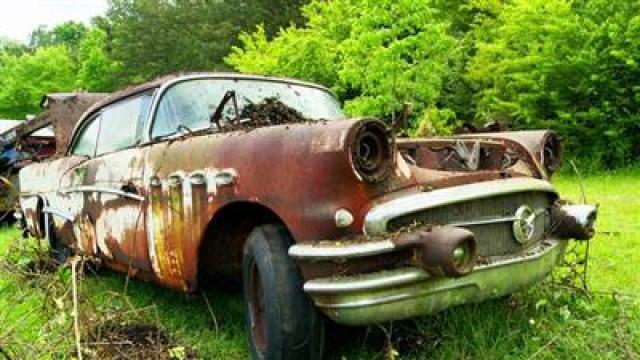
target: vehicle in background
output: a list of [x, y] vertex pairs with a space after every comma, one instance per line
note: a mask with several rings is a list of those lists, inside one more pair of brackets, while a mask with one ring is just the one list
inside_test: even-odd
[[23, 120], [0, 120], [0, 223], [14, 221], [14, 214], [21, 218], [21, 213], [17, 213], [19, 185], [17, 179], [18, 170], [31, 163], [43, 161], [63, 152], [66, 148], [70, 133], [81, 115], [90, 105], [103, 98], [107, 94], [83, 93], [56, 93], [42, 97], [41, 106], [44, 110], [40, 115]]

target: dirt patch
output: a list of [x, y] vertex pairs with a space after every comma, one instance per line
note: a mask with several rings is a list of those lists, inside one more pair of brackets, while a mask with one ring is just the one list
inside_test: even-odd
[[241, 130], [248, 131], [256, 128], [277, 125], [303, 123], [307, 123], [313, 120], [305, 117], [298, 111], [290, 107], [274, 97], [264, 99], [261, 103], [252, 103], [245, 106], [241, 112], [238, 120], [226, 124], [222, 126], [222, 131], [236, 131]]
[[161, 360], [182, 359], [198, 359], [194, 350], [180, 346], [176, 346], [164, 331], [155, 326], [140, 323], [126, 324], [108, 323], [97, 328], [89, 334], [89, 338], [87, 342], [86, 347], [83, 351], [89, 358], [96, 359], [157, 359]]

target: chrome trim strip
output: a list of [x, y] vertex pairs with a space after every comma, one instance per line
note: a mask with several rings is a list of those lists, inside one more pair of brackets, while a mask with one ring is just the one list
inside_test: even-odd
[[45, 206], [42, 210], [43, 213], [48, 213], [54, 215], [56, 215], [70, 222], [73, 222], [75, 217], [69, 212], [61, 209], [52, 208], [52, 207]]
[[[508, 222], [513, 222], [520, 219], [516, 216], [506, 216], [502, 217], [488, 218], [475, 220], [455, 222], [447, 224], [449, 226], [459, 227], [479, 225], [483, 225]], [[544, 208], [539, 208], [534, 211], [535, 217], [537, 217], [548, 211]]]
[[193, 173], [189, 176], [189, 180], [192, 185], [206, 185], [207, 180], [206, 178], [206, 174], [202, 171], [197, 171]]
[[366, 291], [382, 288], [392, 287], [424, 281], [431, 276], [422, 269], [413, 267], [396, 270], [384, 271], [372, 274], [356, 276], [350, 276], [342, 278], [319, 279], [307, 281], [304, 285], [305, 292], [312, 294], [343, 293], [347, 292]]
[[66, 194], [74, 192], [92, 192], [90, 193], [96, 192], [112, 194], [128, 198], [139, 201], [144, 201], [144, 197], [140, 195], [128, 192], [123, 191], [118, 189], [108, 187], [92, 186], [77, 186], [61, 190], [61, 192]]
[[356, 258], [376, 255], [395, 251], [396, 247], [391, 240], [386, 239], [384, 240], [365, 242], [340, 244], [339, 242], [333, 242], [325, 244], [299, 244], [291, 246], [288, 252], [290, 256], [296, 259], [315, 260], [332, 260], [338, 258], [343, 259]]
[[336, 304], [319, 302], [315, 302], [316, 306], [327, 309], [343, 309], [358, 308], [370, 306], [379, 305], [420, 297], [428, 294], [432, 294], [469, 287], [473, 287], [478, 288], [479, 286], [472, 282], [467, 283], [463, 282], [461, 283], [453, 283], [441, 286], [434, 289], [426, 289], [418, 292], [410, 290], [399, 294], [390, 295], [381, 297], [364, 299], [342, 304]]
[[467, 201], [527, 191], [540, 191], [552, 193], [557, 193], [553, 186], [547, 181], [530, 178], [510, 178], [463, 185], [405, 196], [373, 207], [366, 216], [364, 222], [364, 232], [368, 235], [379, 235], [387, 232], [387, 224], [391, 219], [428, 209], [434, 208]]
[[[310, 280], [304, 284], [304, 292], [311, 294], [329, 294], [344, 293], [364, 291], [373, 291], [391, 287], [416, 284], [428, 280], [431, 276], [427, 272], [419, 268], [413, 267], [374, 273], [365, 275], [355, 276], [347, 276], [340, 278], [325, 278]], [[533, 250], [528, 250], [536, 252], [523, 256], [505, 258], [490, 264], [479, 265], [474, 268], [473, 273], [491, 270], [507, 266], [534, 261], [539, 259], [545, 256], [554, 250], [560, 244], [559, 240], [547, 239], [540, 245]], [[456, 287], [460, 286], [459, 282]], [[463, 277], [458, 280], [463, 280]]]

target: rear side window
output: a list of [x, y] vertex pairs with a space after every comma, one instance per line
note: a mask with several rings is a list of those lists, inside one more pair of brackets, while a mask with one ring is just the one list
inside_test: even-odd
[[101, 117], [102, 116], [98, 115], [89, 122], [87, 126], [86, 125], [77, 139], [71, 153], [75, 155], [92, 157], [95, 155], [97, 140], [99, 133], [100, 127]]
[[102, 121], [97, 149], [97, 155], [108, 153], [128, 148], [137, 145], [141, 139], [149, 109], [151, 94], [146, 94], [129, 98], [109, 106], [102, 111]]

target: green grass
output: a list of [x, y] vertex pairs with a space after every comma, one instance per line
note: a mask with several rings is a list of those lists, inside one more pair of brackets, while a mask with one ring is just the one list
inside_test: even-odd
[[[507, 298], [454, 308], [430, 317], [393, 323], [380, 327], [349, 329], [333, 325], [328, 328], [327, 356], [331, 359], [388, 359], [395, 350], [405, 359], [640, 359], [640, 237], [640, 170], [620, 170], [615, 172], [585, 176], [584, 185], [588, 202], [600, 203], [599, 234], [592, 240], [588, 277], [590, 287], [594, 292], [592, 298], [546, 283]], [[87, 276], [80, 284], [82, 314], [97, 317], [118, 313], [160, 325], [168, 331], [177, 345], [195, 348], [201, 359], [246, 359], [247, 355], [240, 294], [234, 290], [209, 292], [208, 297], [219, 328], [217, 333], [204, 298], [200, 295], [190, 298], [182, 294], [143, 282], [130, 281], [124, 297], [125, 275], [103, 271], [99, 276]], [[70, 315], [57, 320], [61, 313], [69, 314], [69, 303], [66, 299], [59, 313], [37, 310], [51, 300], [38, 281], [23, 281], [20, 277], [0, 271], [0, 347], [7, 328], [16, 327], [11, 338], [41, 346], [55, 342], [59, 352], [42, 358], [69, 358], [73, 344], [70, 329]], [[554, 182], [565, 198], [578, 200], [580, 196], [578, 181], [574, 176], [562, 175]], [[0, 231], [0, 256], [7, 257], [10, 243], [17, 237], [17, 231]], [[64, 272], [51, 275], [65, 288], [69, 283], [69, 275]], [[390, 347], [386, 333], [390, 333]]]

